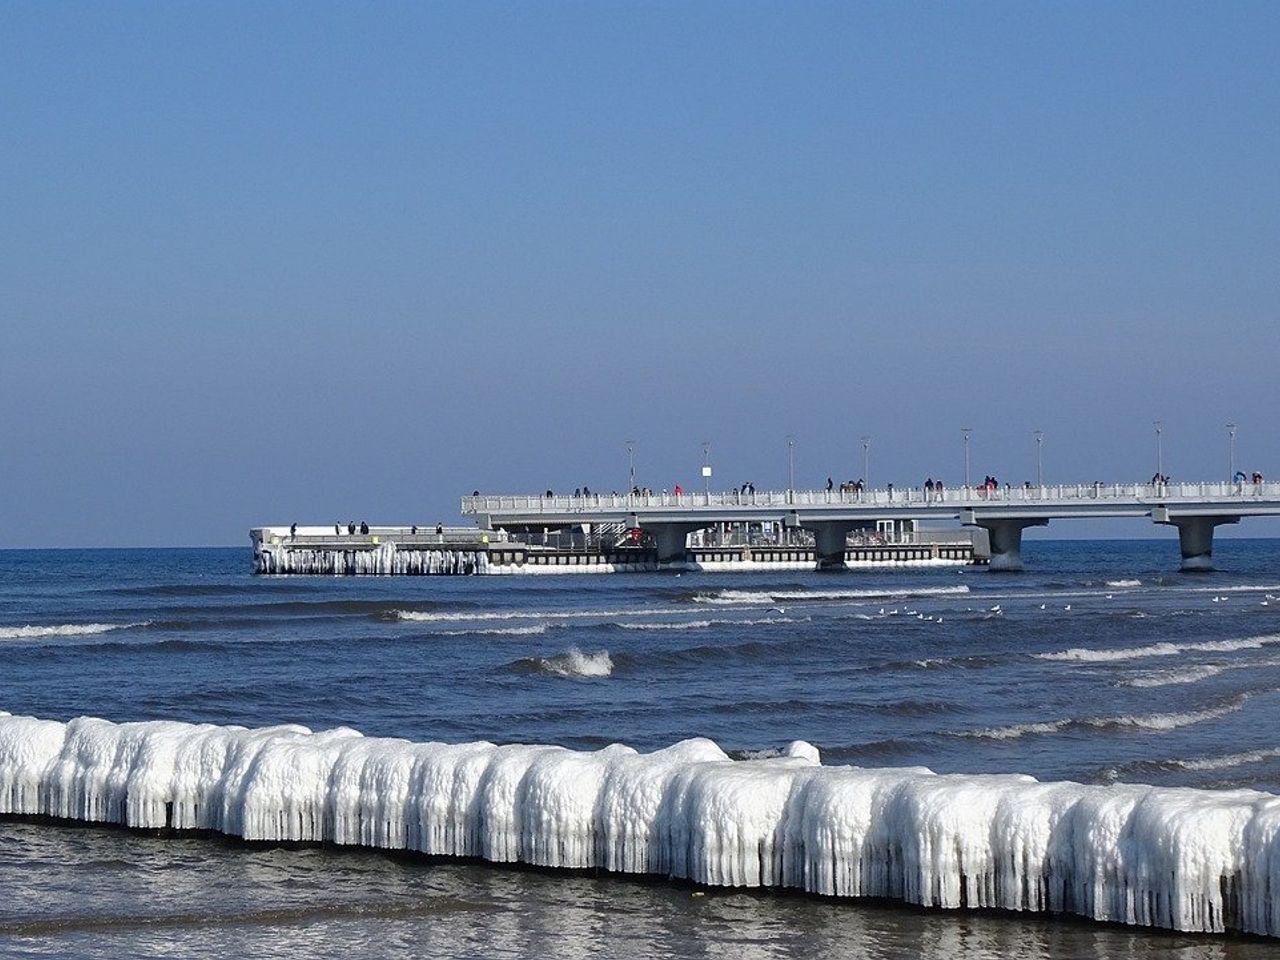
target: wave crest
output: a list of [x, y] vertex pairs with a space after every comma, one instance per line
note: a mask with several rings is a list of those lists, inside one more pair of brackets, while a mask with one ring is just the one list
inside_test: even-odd
[[516, 662], [513, 666], [517, 671], [573, 678], [603, 678], [611, 676], [614, 668], [614, 663], [608, 651], [603, 649], [595, 652], [584, 652], [574, 646], [566, 651], [550, 657], [536, 657], [526, 658]]
[[96, 635], [118, 630], [125, 630], [150, 626], [151, 621], [140, 621], [123, 624], [92, 623], [84, 624], [40, 625], [27, 625], [19, 627], [0, 627], [0, 640], [15, 640]]

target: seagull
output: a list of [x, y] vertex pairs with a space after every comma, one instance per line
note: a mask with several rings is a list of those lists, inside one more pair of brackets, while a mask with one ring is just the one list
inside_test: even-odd
[[1071, 609], [1071, 604], [1068, 604], [1063, 607], [1064, 611], [1070, 611]]
[[990, 608], [990, 612], [998, 613], [1001, 612], [1001, 607], [998, 603]]
[[1108, 594], [1104, 597], [1109, 600], [1113, 599], [1113, 595], [1112, 594]]
[[1046, 604], [1042, 603], [1039, 608], [1041, 610], [1045, 610], [1046, 608]]

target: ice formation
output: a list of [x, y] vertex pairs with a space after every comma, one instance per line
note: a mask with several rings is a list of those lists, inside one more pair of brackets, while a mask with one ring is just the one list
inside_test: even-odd
[[257, 841], [320, 841], [537, 865], [663, 875], [709, 885], [790, 887], [825, 895], [884, 897], [932, 907], [1068, 912], [1104, 920], [1196, 931], [1238, 931], [1280, 936], [1280, 802], [1280, 798], [1262, 792], [1044, 783], [1018, 775], [936, 775], [923, 768], [875, 769], [821, 766], [814, 747], [796, 742], [777, 758], [733, 761], [710, 740], [694, 739], [646, 755], [619, 744], [588, 753], [552, 746], [422, 743], [366, 737], [344, 728], [315, 733], [297, 725], [255, 729], [161, 721], [116, 724], [91, 717], [62, 722], [1, 714], [0, 719], [0, 814], [29, 814], [147, 828], [206, 829]]
[[486, 573], [488, 568], [488, 555], [483, 551], [444, 549], [398, 548], [394, 542], [386, 541], [371, 549], [341, 549], [275, 548], [263, 545], [254, 551], [255, 573], [260, 574], [394, 575], [448, 575]]

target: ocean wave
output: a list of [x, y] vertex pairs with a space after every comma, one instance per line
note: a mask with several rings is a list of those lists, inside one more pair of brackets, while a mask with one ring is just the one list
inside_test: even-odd
[[811, 618], [807, 617], [796, 618], [780, 616], [749, 619], [706, 619], [664, 622], [618, 622], [611, 625], [622, 629], [648, 631], [705, 629], [715, 626], [727, 625], [734, 626], [754, 626], [810, 622]]
[[1228, 668], [1222, 665], [1200, 665], [1179, 670], [1159, 671], [1121, 681], [1121, 685], [1138, 688], [1151, 688], [1194, 683], [1218, 675]]
[[385, 619], [408, 622], [445, 623], [474, 621], [479, 622], [535, 619], [546, 620], [581, 619], [587, 618], [604, 621], [614, 617], [653, 616], [678, 614], [682, 612], [679, 608], [642, 608], [611, 610], [560, 611], [460, 611], [420, 611], [408, 609], [397, 609], [384, 611]]
[[947, 587], [933, 587], [826, 591], [790, 589], [768, 591], [718, 590], [711, 593], [698, 593], [692, 596], [693, 602], [717, 605], [764, 605], [785, 602], [839, 601], [963, 595], [971, 592], [967, 584]]
[[1054, 661], [1089, 662], [1110, 662], [1161, 656], [1171, 656], [1192, 652], [1233, 652], [1248, 649], [1259, 649], [1269, 645], [1280, 643], [1280, 635], [1263, 635], [1254, 637], [1227, 640], [1184, 643], [1165, 642], [1134, 648], [1104, 649], [1088, 648], [1072, 648], [1067, 650], [1033, 655], [1038, 659]]
[[140, 621], [122, 624], [95, 623], [79, 624], [43, 625], [27, 625], [19, 627], [0, 627], [0, 640], [17, 640], [96, 635], [113, 631], [147, 627], [151, 625], [151, 621]]
[[1142, 585], [1141, 579], [1120, 579], [1118, 580], [1110, 580], [1106, 581], [1106, 586], [1116, 588], [1134, 588]]
[[575, 647], [551, 657], [530, 657], [517, 661], [511, 667], [519, 672], [545, 674], [563, 677], [580, 678], [602, 678], [611, 676], [614, 668], [614, 663], [608, 651], [603, 649], [595, 652], [584, 652]]
[[947, 735], [972, 739], [1005, 740], [1019, 739], [1028, 735], [1050, 734], [1070, 730], [1137, 730], [1163, 732], [1219, 718], [1241, 709], [1250, 697], [1248, 693], [1241, 693], [1224, 702], [1197, 710], [1171, 713], [1090, 718], [1066, 718], [1057, 720], [1023, 723], [1002, 727], [965, 731], [946, 731]]
[[551, 625], [544, 623], [520, 626], [450, 630], [439, 631], [438, 635], [443, 636], [515, 636], [538, 635], [546, 633]]

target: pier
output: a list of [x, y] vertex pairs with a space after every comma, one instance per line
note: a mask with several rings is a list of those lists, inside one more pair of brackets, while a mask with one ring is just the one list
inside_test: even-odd
[[[261, 527], [250, 530], [254, 553], [254, 573], [264, 575], [458, 575], [632, 573], [678, 568], [722, 572], [814, 570], [820, 559], [813, 543], [795, 536], [788, 542], [733, 538], [688, 546], [678, 561], [659, 559], [657, 543], [650, 537], [635, 539], [609, 525], [583, 533], [540, 530], [535, 543], [510, 538], [506, 531], [451, 527], [440, 534], [415, 532], [410, 527], [372, 526], [367, 533], [335, 533], [334, 527]], [[986, 554], [967, 535], [954, 536], [961, 531], [930, 531], [927, 535], [909, 534], [888, 537], [876, 533], [845, 544], [844, 562], [850, 566], [961, 565], [986, 562]]]
[[830, 490], [737, 491], [671, 494], [591, 494], [586, 496], [478, 495], [462, 497], [461, 513], [474, 519], [481, 530], [516, 532], [551, 528], [606, 527], [643, 530], [652, 539], [658, 564], [685, 562], [690, 533], [732, 523], [767, 523], [807, 532], [812, 536], [815, 566], [835, 570], [849, 563], [847, 548], [850, 535], [887, 522], [952, 521], [987, 532], [991, 570], [1020, 570], [1022, 530], [1056, 520], [1078, 518], [1143, 518], [1178, 529], [1184, 571], [1212, 570], [1213, 533], [1216, 527], [1253, 516], [1280, 516], [1280, 482], [1200, 482], [1057, 485], [933, 490], [888, 487], [857, 492]]

